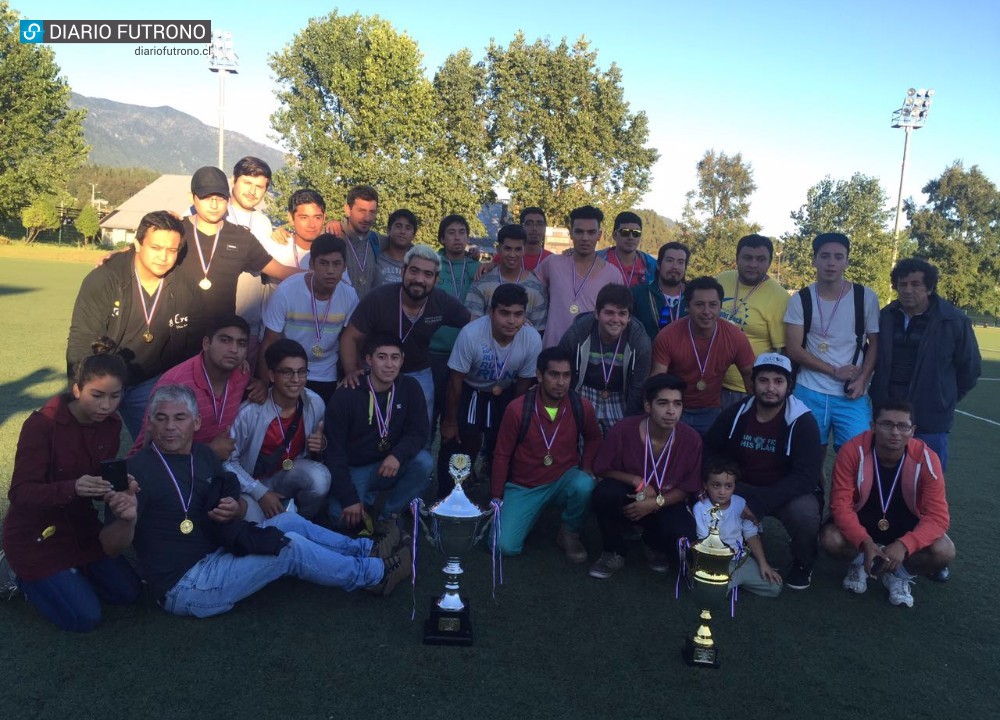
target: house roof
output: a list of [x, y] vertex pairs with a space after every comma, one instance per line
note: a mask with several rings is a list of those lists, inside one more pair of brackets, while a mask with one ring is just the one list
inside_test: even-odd
[[136, 230], [143, 216], [152, 211], [165, 210], [171, 211], [182, 217], [190, 213], [191, 200], [190, 195], [190, 175], [167, 174], [161, 176], [120, 205], [116, 211], [108, 215], [101, 223], [101, 228]]

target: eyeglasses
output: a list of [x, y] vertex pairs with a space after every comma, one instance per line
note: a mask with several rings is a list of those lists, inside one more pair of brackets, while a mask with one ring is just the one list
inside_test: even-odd
[[302, 368], [297, 370], [288, 368], [281, 368], [273, 371], [283, 379], [288, 380], [294, 377], [306, 378], [309, 373], [309, 368]]
[[913, 424], [903, 422], [895, 423], [888, 421], [880, 421], [875, 424], [878, 428], [886, 432], [890, 432], [895, 429], [902, 434], [908, 434], [913, 430], [914, 426]]
[[633, 238], [637, 239], [641, 238], [642, 234], [642, 229], [619, 228], [618, 233], [624, 238]]

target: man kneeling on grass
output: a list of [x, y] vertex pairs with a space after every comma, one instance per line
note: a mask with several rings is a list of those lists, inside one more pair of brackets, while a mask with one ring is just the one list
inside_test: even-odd
[[947, 535], [949, 516], [943, 473], [938, 455], [922, 441], [913, 437], [912, 406], [906, 401], [888, 401], [875, 411], [873, 428], [847, 442], [838, 453], [833, 471], [830, 506], [832, 520], [823, 527], [820, 538], [823, 548], [834, 557], [852, 560], [842, 585], [847, 591], [865, 593], [869, 577], [880, 578], [892, 605], [914, 606], [910, 587], [916, 575], [930, 575], [949, 565], [955, 556], [955, 546]]
[[362, 588], [385, 595], [410, 574], [411, 557], [408, 547], [392, 547], [390, 541], [375, 545], [368, 539], [351, 539], [311, 523], [295, 513], [281, 513], [257, 526], [242, 520], [246, 510], [235, 475], [225, 472], [221, 462], [207, 446], [193, 444], [192, 438], [200, 423], [195, 395], [185, 386], [164, 386], [154, 393], [148, 408], [148, 424], [153, 442], [128, 461], [129, 472], [136, 478], [142, 491], [136, 494], [134, 487], [114, 504], [100, 536], [106, 554], [117, 557], [131, 542], [137, 551], [140, 575], [149, 585], [162, 608], [173, 614], [206, 617], [227, 612], [236, 603], [286, 574], [319, 584], [352, 590]]

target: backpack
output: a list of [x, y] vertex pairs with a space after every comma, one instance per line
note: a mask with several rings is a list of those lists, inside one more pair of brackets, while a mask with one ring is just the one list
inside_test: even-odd
[[[851, 363], [856, 366], [858, 358], [867, 350], [867, 335], [865, 329], [864, 306], [864, 286], [857, 283], [852, 283], [853, 292], [855, 323], [856, 347]], [[799, 290], [798, 294], [802, 304], [803, 314], [803, 328], [802, 349], [806, 348], [807, 338], [810, 331], [812, 316], [812, 309], [811, 294], [808, 286]], [[797, 364], [793, 367], [796, 375], [799, 368]]]

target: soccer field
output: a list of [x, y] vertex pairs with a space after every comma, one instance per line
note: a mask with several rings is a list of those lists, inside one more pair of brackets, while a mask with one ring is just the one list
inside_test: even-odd
[[[441, 558], [423, 542], [415, 597], [417, 621], [411, 622], [411, 593], [403, 586], [385, 600], [282, 580], [241, 604], [227, 616], [201, 621], [168, 617], [150, 600], [134, 608], [108, 608], [103, 626], [86, 636], [63, 634], [43, 622], [21, 598], [0, 603], [0, 662], [4, 669], [0, 706], [8, 718], [366, 718], [451, 718], [461, 713], [476, 718], [949, 718], [989, 716], [1000, 659], [1000, 624], [993, 606], [1000, 595], [1000, 580], [990, 564], [1000, 551], [996, 533], [1000, 504], [996, 482], [1000, 459], [1000, 329], [977, 329], [984, 360], [983, 381], [962, 404], [953, 435], [948, 490], [957, 557], [949, 584], [916, 581], [914, 609], [892, 607], [874, 582], [864, 596], [848, 595], [840, 586], [844, 568], [824, 557], [818, 562], [811, 589], [766, 600], [743, 593], [734, 619], [720, 618], [715, 625], [722, 670], [691, 670], [679, 658], [683, 637], [695, 628], [696, 612], [688, 592], [674, 600], [674, 579], [649, 572], [636, 545], [624, 570], [605, 582], [587, 577], [587, 565], [569, 565], [553, 542], [559, 517], [549, 514], [529, 538], [524, 555], [504, 562], [505, 584], [491, 600], [489, 555], [473, 552], [462, 585], [471, 599], [477, 644], [470, 648], [426, 647], [419, 642], [430, 596], [442, 592]], [[15, 258], [0, 247], [0, 309], [5, 337], [0, 349], [0, 509], [5, 507], [16, 439], [26, 415], [65, 386], [64, 352], [70, 313], [79, 284], [92, 265]], [[768, 524], [764, 538], [769, 557], [778, 568], [788, 559], [779, 527]], [[600, 544], [594, 523], [583, 534], [593, 558]]]

